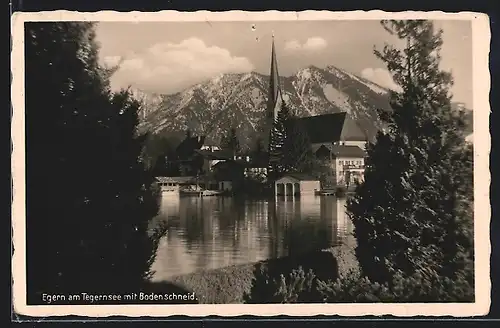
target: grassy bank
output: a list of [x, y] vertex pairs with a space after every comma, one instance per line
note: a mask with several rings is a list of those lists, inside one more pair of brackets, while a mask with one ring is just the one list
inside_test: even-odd
[[266, 292], [265, 282], [266, 278], [279, 278], [280, 274], [286, 274], [300, 266], [307, 270], [312, 269], [318, 278], [323, 280], [334, 279], [345, 275], [351, 270], [357, 268], [357, 261], [354, 253], [355, 241], [353, 237], [348, 237], [344, 245], [307, 253], [296, 257], [290, 256], [253, 263], [231, 266], [219, 269], [196, 272], [191, 274], [174, 277], [169, 282], [157, 283], [158, 290], [162, 290], [162, 285], [172, 284], [187, 292], [194, 292], [200, 304], [219, 304], [246, 303], [249, 297], [254, 298], [262, 297], [260, 293]]

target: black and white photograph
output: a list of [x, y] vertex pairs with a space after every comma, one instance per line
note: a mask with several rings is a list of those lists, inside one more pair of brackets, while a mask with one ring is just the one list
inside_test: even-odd
[[468, 316], [488, 313], [490, 304], [490, 214], [489, 53], [490, 33], [488, 16], [476, 13], [374, 12], [232, 12], [82, 13], [62, 12], [16, 13], [12, 19], [12, 59], [13, 293], [14, 311], [31, 316], [80, 314], [91, 316], [250, 315], [441, 315]]

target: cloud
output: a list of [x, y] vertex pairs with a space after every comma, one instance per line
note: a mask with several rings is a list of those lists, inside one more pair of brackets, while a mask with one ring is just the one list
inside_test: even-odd
[[167, 94], [178, 92], [185, 88], [208, 79], [220, 73], [239, 73], [252, 71], [254, 67], [246, 57], [235, 57], [226, 49], [214, 46], [209, 47], [201, 39], [191, 38], [182, 41], [178, 44], [168, 43], [159, 43], [155, 44], [145, 51], [138, 54], [129, 54], [123, 58], [116, 56], [104, 57], [104, 63], [121, 63], [119, 68], [112, 78], [113, 87], [126, 87], [130, 85], [148, 91]]
[[295, 40], [291, 40], [285, 43], [285, 47], [284, 47], [286, 51], [318, 51], [323, 49], [327, 47], [327, 43], [323, 38], [319, 37], [312, 37], [307, 39], [305, 43], [301, 44], [299, 41]]
[[381, 86], [395, 91], [399, 91], [401, 90], [400, 86], [395, 83], [392, 76], [388, 70], [381, 68], [366, 68], [362, 70], [361, 75], [364, 78], [377, 84]]
[[303, 46], [304, 49], [311, 50], [320, 50], [326, 47], [327, 46], [327, 42], [322, 38], [318, 37], [312, 37], [314, 38], [309, 38]]

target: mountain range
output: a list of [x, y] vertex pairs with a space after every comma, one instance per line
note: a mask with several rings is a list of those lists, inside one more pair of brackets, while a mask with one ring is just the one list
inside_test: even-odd
[[[189, 129], [194, 135], [205, 135], [208, 143], [218, 144], [231, 128], [236, 128], [240, 142], [243, 147], [252, 147], [259, 135], [260, 127], [264, 123], [269, 81], [269, 76], [253, 72], [237, 74], [221, 74], [201, 83], [195, 85], [175, 94], [165, 95], [148, 93], [137, 89], [133, 91], [135, 97], [143, 103], [141, 117], [140, 130], [169, 135], [182, 135]], [[389, 109], [389, 90], [351, 73], [333, 66], [322, 68], [309, 66], [288, 77], [279, 77], [284, 101], [295, 115], [301, 117], [318, 115], [330, 113], [347, 112], [369, 136], [373, 137], [380, 126], [376, 113], [376, 108]]]

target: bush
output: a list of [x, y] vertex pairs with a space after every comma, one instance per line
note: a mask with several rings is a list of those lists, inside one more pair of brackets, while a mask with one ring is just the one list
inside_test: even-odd
[[462, 274], [460, 279], [452, 280], [446, 277], [429, 277], [419, 272], [406, 278], [402, 272], [398, 272], [390, 284], [373, 282], [367, 277], [361, 277], [357, 271], [353, 271], [349, 274], [338, 279], [325, 282], [317, 279], [312, 270], [306, 274], [300, 266], [298, 270], [294, 270], [289, 274], [287, 279], [282, 274], [279, 281], [274, 280], [266, 286], [269, 298], [258, 300], [262, 303], [376, 303], [431, 302], [474, 302], [474, 289], [467, 280], [467, 275]]
[[251, 295], [246, 295], [245, 300], [248, 303], [258, 304], [267, 303], [297, 303], [301, 302], [308, 303], [320, 301], [320, 295], [317, 291], [316, 284], [317, 278], [311, 269], [306, 273], [302, 267], [292, 270], [286, 277], [283, 273], [278, 277], [273, 276], [264, 266], [260, 266], [260, 275], [256, 275], [255, 283], [252, 289]]
[[428, 277], [419, 272], [405, 278], [401, 271], [395, 275], [391, 284], [381, 284], [376, 282], [372, 282], [369, 278], [353, 275], [330, 282], [318, 282], [318, 293], [322, 295], [322, 301], [327, 302], [389, 302], [393, 303], [416, 302], [474, 302], [474, 289], [469, 283], [465, 277], [452, 280], [446, 277]]
[[401, 272], [397, 273], [390, 285], [373, 282], [367, 277], [362, 277], [355, 271], [350, 274], [333, 281], [324, 282], [317, 279], [312, 270], [306, 272], [300, 267], [294, 270], [286, 277], [282, 274], [278, 280], [267, 276], [267, 283], [260, 285], [265, 293], [260, 293], [260, 299], [252, 299], [251, 303], [380, 303], [445, 302], [474, 302], [474, 290], [465, 277], [453, 280], [446, 277], [440, 277], [428, 278], [419, 272], [407, 278]]

